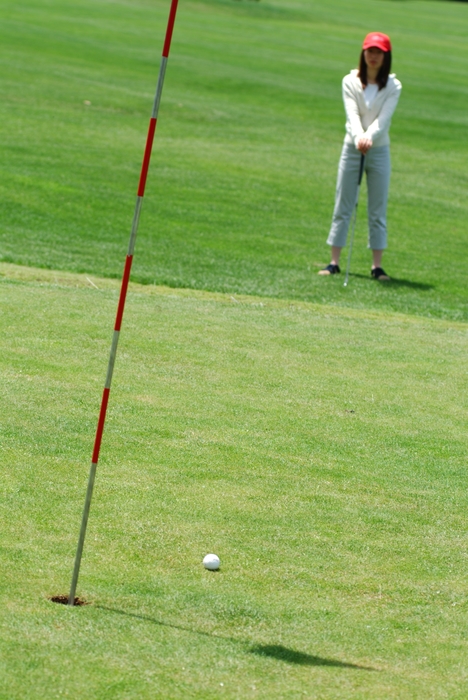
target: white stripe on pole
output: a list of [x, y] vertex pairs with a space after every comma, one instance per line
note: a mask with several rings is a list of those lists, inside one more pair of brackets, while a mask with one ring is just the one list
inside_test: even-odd
[[160, 70], [156, 92], [154, 101], [153, 106], [152, 114], [152, 118], [156, 119], [158, 118], [159, 108], [162, 91], [165, 75], [167, 64], [167, 57], [163, 56], [161, 60]]

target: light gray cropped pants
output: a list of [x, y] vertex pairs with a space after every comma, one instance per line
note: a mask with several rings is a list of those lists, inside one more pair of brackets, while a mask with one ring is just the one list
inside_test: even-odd
[[[365, 170], [367, 179], [368, 199], [368, 222], [369, 230], [368, 247], [374, 250], [381, 250], [387, 248], [387, 234], [386, 215], [391, 167], [389, 146], [373, 147], [367, 152], [365, 160]], [[327, 242], [330, 246], [345, 247], [350, 221], [353, 214], [356, 201], [361, 155], [353, 144], [344, 143], [339, 164], [334, 213], [331, 227]]]

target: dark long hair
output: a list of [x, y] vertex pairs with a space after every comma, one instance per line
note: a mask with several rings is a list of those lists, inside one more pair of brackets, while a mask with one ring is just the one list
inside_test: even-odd
[[[376, 82], [379, 86], [379, 90], [380, 90], [386, 87], [391, 68], [392, 58], [392, 53], [390, 51], [384, 53], [384, 60], [377, 76]], [[359, 65], [358, 76], [364, 86], [367, 86], [367, 66], [364, 55], [364, 51], [363, 49], [360, 56]]]

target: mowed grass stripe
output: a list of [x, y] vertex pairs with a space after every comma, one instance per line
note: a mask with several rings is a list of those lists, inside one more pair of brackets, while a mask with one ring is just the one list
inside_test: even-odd
[[[118, 292], [114, 281], [3, 265], [1, 287], [2, 447], [8, 466], [2, 482], [2, 650], [6, 660], [4, 688], [7, 697], [50, 697], [66, 691], [73, 697], [220, 697], [292, 698], [319, 692], [323, 698], [428, 697], [462, 697], [465, 682], [466, 562], [465, 416], [467, 391], [466, 330], [464, 324], [317, 305], [131, 285], [117, 365], [78, 593], [94, 604], [74, 612], [47, 602], [47, 595], [67, 593]], [[202, 555], [214, 550], [222, 557], [222, 572], [212, 575], [201, 568]]]

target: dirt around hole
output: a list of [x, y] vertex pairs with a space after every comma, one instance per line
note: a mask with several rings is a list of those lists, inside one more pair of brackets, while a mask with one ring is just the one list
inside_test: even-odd
[[[67, 605], [69, 599], [67, 595], [56, 595], [58, 596], [53, 596], [48, 599], [52, 602]], [[75, 596], [74, 601], [74, 606], [82, 606], [89, 605], [88, 602]]]

